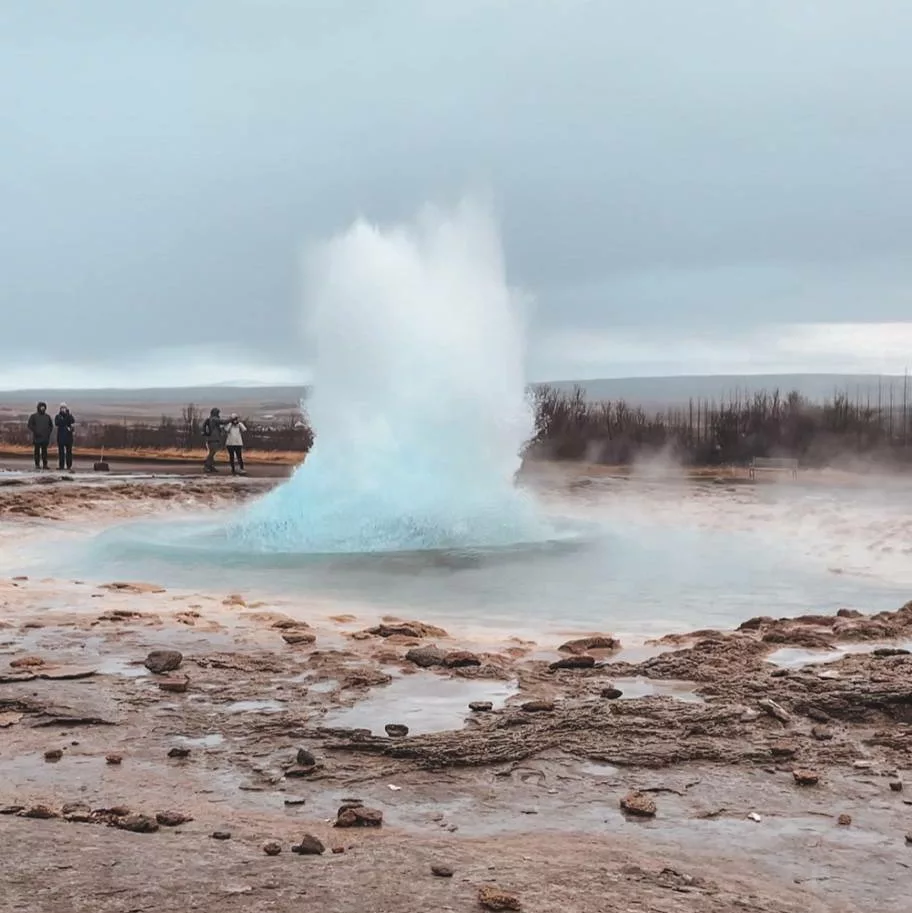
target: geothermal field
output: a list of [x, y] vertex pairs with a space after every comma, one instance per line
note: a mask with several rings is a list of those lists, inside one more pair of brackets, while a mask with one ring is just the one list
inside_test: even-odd
[[484, 214], [467, 206], [451, 215], [427, 212], [416, 224], [382, 232], [362, 223], [313, 252], [308, 266], [309, 338], [315, 343], [314, 450], [290, 476], [233, 478], [161, 471], [34, 473], [11, 463], [0, 478], [0, 911], [339, 911], [496, 910], [671, 913], [907, 911], [912, 852], [912, 798], [904, 789], [912, 746], [912, 482], [903, 478], [818, 471], [750, 483], [723, 467], [698, 478], [659, 458], [622, 473], [588, 465], [521, 461], [533, 423], [523, 376], [523, 331], [516, 296], [505, 284], [496, 235]]

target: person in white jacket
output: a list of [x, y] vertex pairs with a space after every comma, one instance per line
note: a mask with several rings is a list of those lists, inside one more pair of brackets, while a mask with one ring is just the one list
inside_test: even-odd
[[243, 435], [247, 430], [245, 425], [239, 419], [237, 414], [233, 412], [226, 426], [226, 448], [228, 453], [232, 474], [246, 475], [243, 458]]

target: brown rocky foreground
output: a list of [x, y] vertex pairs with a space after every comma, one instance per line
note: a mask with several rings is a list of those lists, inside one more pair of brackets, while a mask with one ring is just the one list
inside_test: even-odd
[[[482, 647], [414, 619], [303, 618], [293, 605], [255, 602], [241, 594], [201, 595], [123, 581], [101, 587], [19, 579], [0, 582], [0, 846], [0, 909], [15, 911], [292, 911], [376, 911], [520, 909], [528, 911], [653, 911], [657, 913], [906, 910], [912, 812], [904, 786], [912, 742], [912, 658], [904, 647], [912, 631], [912, 606], [870, 617], [853, 613], [791, 620], [755, 619], [733, 632], [705, 632], [665, 639], [657, 656], [631, 664], [607, 631], [573, 638], [573, 646], [512, 641]], [[771, 660], [782, 647], [846, 648], [829, 662], [784, 667]]]

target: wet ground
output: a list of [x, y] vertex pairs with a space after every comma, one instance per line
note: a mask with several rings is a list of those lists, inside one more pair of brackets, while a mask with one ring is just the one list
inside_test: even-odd
[[[912, 713], [912, 608], [868, 615], [853, 610], [788, 619], [758, 616], [735, 630], [680, 634], [648, 644], [612, 644], [611, 631], [570, 630], [563, 636], [494, 633], [482, 638], [457, 624], [385, 618], [365, 607], [340, 613], [339, 606], [307, 597], [230, 590], [211, 577], [195, 589], [146, 583], [90, 582], [13, 575], [0, 581], [0, 908], [15, 911], [291, 911], [306, 906], [323, 911], [475, 910], [484, 885], [496, 885], [528, 911], [767, 911], [906, 911], [910, 865]], [[216, 489], [204, 479], [186, 483], [134, 481], [81, 498], [87, 514], [111, 517], [246, 497], [249, 488]], [[5, 544], [44, 528], [39, 490], [4, 501], [0, 502], [39, 513], [3, 513]], [[382, 827], [336, 827], [344, 804], [381, 811]], [[153, 650], [179, 651], [177, 668], [156, 674], [143, 664]], [[290, 851], [308, 833], [323, 842], [325, 854], [303, 857]], [[633, 792], [656, 810], [642, 817], [623, 812], [620, 801]], [[450, 878], [432, 875], [434, 865], [452, 868]], [[272, 858], [263, 849], [274, 840], [282, 851]]]

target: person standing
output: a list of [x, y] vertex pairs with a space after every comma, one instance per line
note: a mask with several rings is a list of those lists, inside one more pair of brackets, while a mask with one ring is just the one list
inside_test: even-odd
[[222, 448], [223, 444], [223, 422], [220, 417], [220, 408], [212, 408], [209, 417], [204, 421], [202, 430], [207, 449], [207, 455], [203, 465], [206, 472], [214, 473], [218, 471], [215, 465], [215, 457]]
[[71, 470], [73, 461], [73, 447], [74, 437], [73, 428], [75, 420], [66, 403], [61, 403], [54, 421], [56, 428], [58, 452], [58, 468]]
[[36, 469], [48, 469], [48, 447], [53, 429], [53, 422], [47, 412], [47, 406], [45, 402], [37, 402], [37, 411], [31, 415], [28, 421], [28, 429], [32, 434], [34, 449], [34, 460]]
[[[247, 430], [245, 425], [241, 422], [237, 414], [233, 412], [227, 425], [226, 448], [228, 453], [232, 474], [246, 475], [243, 458], [243, 435]], [[235, 466], [237, 460], [237, 471]]]

